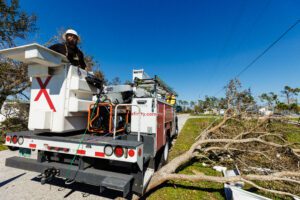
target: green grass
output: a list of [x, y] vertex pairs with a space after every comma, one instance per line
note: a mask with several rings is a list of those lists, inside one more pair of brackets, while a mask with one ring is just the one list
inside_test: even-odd
[[272, 128], [276, 130], [277, 132], [282, 133], [284, 137], [288, 142], [293, 143], [297, 142], [300, 143], [300, 128], [298, 126], [291, 124], [273, 123], [272, 126]]
[[194, 113], [190, 115], [193, 116], [197, 116], [210, 117], [216, 117], [221, 115], [209, 114], [205, 114], [201, 113], [197, 114]]
[[295, 118], [296, 117], [293, 117], [289, 118], [289, 120], [298, 122], [299, 121], [299, 117]]
[[[208, 182], [200, 182], [196, 183], [187, 181], [170, 181], [161, 188], [152, 193], [147, 199], [154, 200], [158, 199], [161, 200], [168, 200], [175, 199], [184, 200], [195, 199], [216, 200], [221, 200], [225, 199], [224, 196], [223, 184]], [[215, 119], [213, 118], [192, 118], [187, 121], [179, 135], [177, 139], [176, 143], [172, 148], [170, 152], [169, 159], [170, 160], [188, 150], [194, 142], [196, 137]], [[189, 166], [182, 169], [179, 173], [186, 174], [193, 174], [192, 170], [193, 171], [198, 171], [208, 175], [218, 176], [222, 176], [222, 174], [208, 167], [203, 167], [201, 163], [197, 162], [193, 162]]]
[[178, 137], [176, 143], [172, 148], [169, 155], [169, 160], [170, 160], [179, 155], [183, 153], [189, 149], [191, 145], [195, 142], [195, 138], [215, 119], [213, 118], [192, 118], [188, 120], [187, 120]]
[[0, 151], [5, 150], [9, 149], [7, 147], [7, 146], [4, 145], [5, 140], [1, 132], [0, 133]]
[[5, 150], [9, 149], [8, 148], [2, 144], [0, 144], [0, 151]]

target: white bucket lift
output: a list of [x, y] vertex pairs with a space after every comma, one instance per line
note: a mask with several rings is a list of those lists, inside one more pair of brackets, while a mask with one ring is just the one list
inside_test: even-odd
[[92, 100], [93, 95], [97, 92], [96, 88], [88, 84], [85, 79], [87, 72], [69, 64], [66, 57], [45, 47], [35, 43], [33, 44], [8, 49], [0, 50], [0, 55], [9, 58], [29, 64], [28, 65], [28, 75], [32, 82], [30, 96], [30, 104], [29, 121], [28, 126], [29, 130], [43, 130], [60, 133], [71, 130], [81, 130], [87, 128], [87, 112], [90, 104], [95, 103]]

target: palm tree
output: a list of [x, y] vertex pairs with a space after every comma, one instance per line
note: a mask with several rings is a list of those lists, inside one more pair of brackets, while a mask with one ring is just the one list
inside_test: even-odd
[[283, 91], [280, 92], [284, 95], [285, 95], [285, 96], [287, 100], [287, 101], [288, 106], [291, 102], [291, 98], [294, 96], [297, 96], [300, 91], [300, 88], [292, 88], [289, 86], [285, 86]]

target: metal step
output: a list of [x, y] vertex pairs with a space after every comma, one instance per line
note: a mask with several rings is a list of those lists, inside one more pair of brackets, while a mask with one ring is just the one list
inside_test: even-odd
[[6, 166], [25, 170], [39, 172], [37, 173], [42, 173], [46, 170], [52, 168], [59, 170], [59, 177], [63, 177], [69, 179], [76, 180], [74, 181], [101, 187], [100, 188], [100, 193], [103, 189], [103, 187], [123, 192], [123, 196], [126, 197], [131, 190], [131, 183], [134, 176], [125, 174], [108, 171], [91, 168], [81, 169], [77, 166], [71, 166], [68, 164], [59, 163], [55, 162], [37, 162], [37, 160], [20, 157], [12, 157], [6, 159]]
[[[125, 197], [129, 194], [131, 187], [130, 189], [131, 183], [130, 185], [130, 180], [126, 180], [118, 178], [112, 177], [106, 177], [105, 179], [101, 181], [101, 187], [105, 187], [106, 188], [123, 192], [123, 197]], [[100, 190], [101, 192], [101, 189]]]

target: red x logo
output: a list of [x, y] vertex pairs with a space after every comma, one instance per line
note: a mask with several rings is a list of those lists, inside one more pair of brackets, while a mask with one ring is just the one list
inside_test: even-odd
[[34, 101], [38, 101], [42, 94], [44, 94], [44, 95], [46, 99], [48, 104], [53, 112], [56, 112], [56, 110], [47, 91], [45, 88], [46, 88], [51, 78], [51, 76], [49, 76], [45, 81], [45, 83], [43, 83], [40, 77], [38, 77], [36, 78], [41, 88], [39, 92], [34, 100]]

